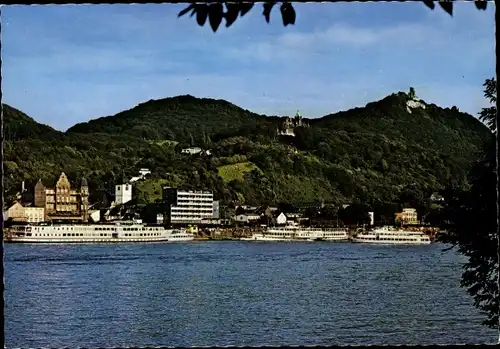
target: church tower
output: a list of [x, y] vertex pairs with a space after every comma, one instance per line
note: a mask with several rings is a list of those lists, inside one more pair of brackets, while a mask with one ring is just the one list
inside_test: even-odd
[[87, 222], [88, 220], [88, 208], [89, 202], [88, 200], [89, 196], [89, 192], [87, 180], [83, 177], [81, 181], [80, 193], [81, 197], [81, 211], [83, 222]]

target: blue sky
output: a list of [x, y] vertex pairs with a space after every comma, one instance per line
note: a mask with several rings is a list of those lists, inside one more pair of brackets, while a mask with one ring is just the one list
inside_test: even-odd
[[412, 85], [421, 99], [443, 106], [455, 106], [474, 115], [485, 105], [482, 90], [484, 79], [495, 76], [494, 3], [490, 2], [487, 11], [477, 11], [473, 3], [457, 2], [453, 19], [438, 7], [433, 12], [420, 2], [390, 3], [294, 3], [297, 14], [296, 26], [283, 27], [278, 7], [274, 9], [269, 26], [264, 20], [260, 3], [230, 28], [222, 26], [215, 35], [208, 25], [200, 28], [193, 18], [176, 16], [186, 4], [112, 5], [19, 6], [2, 7], [3, 102], [23, 111], [38, 121], [63, 131], [78, 122], [114, 114], [145, 101], [183, 94], [225, 99], [252, 111], [269, 115], [292, 115], [298, 108], [304, 117], [319, 117], [326, 114], [363, 105], [397, 91], [406, 91]]

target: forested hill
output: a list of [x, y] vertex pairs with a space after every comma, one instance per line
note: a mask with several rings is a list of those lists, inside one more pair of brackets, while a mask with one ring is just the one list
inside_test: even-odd
[[[190, 189], [210, 189], [224, 202], [235, 200], [252, 204], [288, 202], [298, 204], [326, 201], [338, 203], [354, 200], [375, 204], [390, 203], [405, 203], [417, 206], [425, 205], [430, 194], [449, 185], [466, 186], [466, 176], [470, 164], [477, 159], [484, 144], [491, 141], [490, 131], [475, 118], [454, 108], [446, 109], [420, 101], [411, 101], [406, 93], [396, 93], [366, 106], [306, 121], [308, 126], [295, 128], [295, 137], [279, 136], [275, 133], [283, 119], [262, 116], [240, 108], [226, 101], [182, 96], [147, 102], [119, 114], [76, 125], [60, 136], [46, 138], [49, 133], [61, 134], [43, 125], [15, 122], [16, 118], [6, 116], [6, 128], [16, 124], [18, 134], [23, 134], [23, 124], [30, 130], [29, 137], [8, 138], [5, 145], [7, 197], [12, 198], [24, 178], [30, 187], [41, 177], [49, 186], [63, 170], [74, 182], [85, 174], [93, 193], [100, 189], [113, 192], [114, 184], [134, 175], [140, 166], [152, 169], [152, 178], [136, 184], [134, 189], [139, 202], [151, 202], [159, 199], [161, 184]], [[212, 156], [191, 156], [180, 153], [180, 148], [188, 144], [212, 149]], [[409, 100], [414, 106], [408, 108]]]
[[113, 116], [103, 117], [83, 123], [79, 123], [68, 129], [67, 133], [92, 133], [125, 134], [151, 140], [161, 140], [165, 139], [185, 143], [199, 143], [205, 138], [220, 134], [221, 138], [225, 134], [243, 129], [270, 128], [273, 120], [264, 116], [253, 113], [224, 100], [217, 100], [206, 98], [197, 98], [190, 95], [184, 95], [175, 97], [149, 101], [141, 104], [129, 110], [121, 112]]
[[6, 104], [2, 104], [2, 110], [4, 118], [4, 129], [5, 139], [8, 141], [12, 141], [35, 137], [38, 138], [48, 138], [60, 136], [63, 134], [49, 126], [38, 123], [33, 119], [22, 112]]

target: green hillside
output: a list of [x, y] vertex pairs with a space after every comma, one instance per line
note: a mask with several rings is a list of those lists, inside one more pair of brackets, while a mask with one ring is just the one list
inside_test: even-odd
[[254, 170], [260, 171], [253, 163], [249, 162], [240, 162], [242, 163], [229, 164], [218, 167], [218, 173], [221, 178], [227, 183], [232, 182], [230, 181], [237, 180], [244, 181], [244, 175]]
[[[159, 188], [164, 184], [189, 189], [206, 189], [214, 191], [216, 197], [224, 202], [238, 199], [249, 204], [260, 204], [286, 202], [297, 204], [325, 201], [338, 203], [354, 200], [376, 205], [384, 203], [405, 203], [424, 207], [431, 193], [448, 185], [467, 186], [466, 173], [485, 143], [492, 142], [489, 130], [475, 118], [456, 109], [444, 109], [431, 104], [424, 104], [425, 108], [415, 108], [408, 112], [406, 105], [409, 97], [404, 93], [397, 93], [365, 106], [307, 121], [310, 126], [295, 129], [296, 137], [276, 136], [276, 130], [281, 120], [275, 117], [269, 118], [240, 108], [226, 101], [182, 96], [147, 102], [115, 115], [76, 125], [56, 138], [47, 139], [43, 132], [27, 131], [30, 137], [13, 138], [5, 143], [7, 196], [11, 198], [24, 178], [32, 186], [39, 177], [50, 185], [63, 170], [74, 182], [85, 174], [92, 192], [101, 189], [113, 192], [114, 184], [134, 175], [139, 167], [149, 167], [153, 174], [148, 181], [137, 185], [138, 201], [153, 202], [159, 198]], [[188, 144], [211, 149], [212, 156], [182, 155], [179, 149]], [[17, 125], [19, 134], [24, 132], [16, 118], [6, 118], [6, 126]], [[34, 130], [45, 129], [34, 121], [25, 127]]]
[[191, 144], [204, 144], [211, 141], [207, 138], [215, 136], [219, 138], [236, 131], [246, 129], [266, 128], [271, 125], [272, 120], [263, 116], [256, 114], [223, 100], [217, 100], [205, 98], [198, 98], [188, 95], [156, 100], [151, 100], [126, 111], [121, 112], [115, 115], [96, 119], [85, 123], [80, 123], [68, 129], [67, 133], [94, 133], [123, 134], [153, 140], [168, 140]]
[[4, 118], [4, 133], [6, 141], [15, 141], [30, 138], [43, 138], [47, 139], [53, 137], [58, 137], [62, 135], [62, 133], [54, 129], [49, 126], [38, 123], [33, 119], [22, 112], [5, 104], [2, 104], [2, 110]]

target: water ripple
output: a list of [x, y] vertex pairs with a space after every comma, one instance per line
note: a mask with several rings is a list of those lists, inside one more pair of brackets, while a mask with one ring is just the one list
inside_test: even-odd
[[100, 347], [145, 346], [310, 345], [423, 344], [488, 343], [495, 339], [497, 333], [481, 326], [482, 316], [472, 307], [472, 300], [459, 285], [461, 270], [464, 259], [450, 251], [444, 254], [440, 245], [420, 247], [317, 243], [305, 244], [273, 243], [212, 242], [187, 244], [67, 245], [5, 245], [5, 334], [7, 347]]

